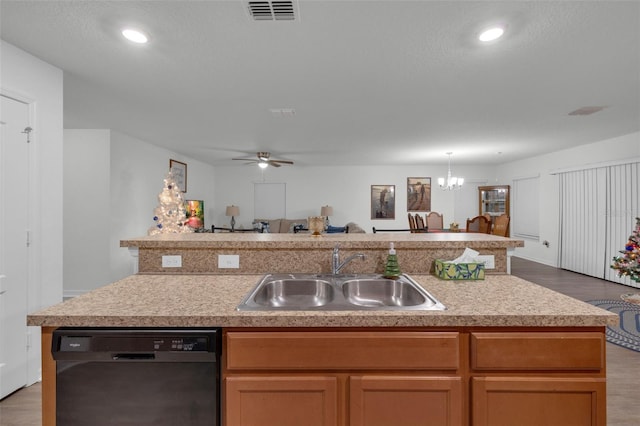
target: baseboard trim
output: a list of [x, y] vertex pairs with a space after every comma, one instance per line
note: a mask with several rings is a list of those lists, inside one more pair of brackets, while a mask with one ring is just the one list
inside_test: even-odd
[[89, 289], [85, 289], [87, 290], [63, 290], [63, 300], [67, 300], [82, 295], [91, 291], [93, 291]]
[[516, 257], [522, 259], [538, 263], [548, 266], [556, 268], [558, 268], [558, 265], [554, 263], [550, 263], [550, 262], [532, 257], [527, 256], [517, 255], [514, 254], [512, 257]]

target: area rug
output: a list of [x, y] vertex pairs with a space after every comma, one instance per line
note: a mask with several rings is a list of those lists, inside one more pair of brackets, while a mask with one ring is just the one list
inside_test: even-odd
[[636, 304], [640, 305], [640, 293], [631, 293], [627, 294], [623, 294], [621, 295], [621, 299], [627, 302]]
[[640, 352], [640, 305], [623, 301], [609, 300], [593, 300], [587, 302], [593, 305], [618, 314], [620, 319], [620, 324], [617, 326], [607, 326], [606, 331], [606, 340], [612, 343], [635, 351]]

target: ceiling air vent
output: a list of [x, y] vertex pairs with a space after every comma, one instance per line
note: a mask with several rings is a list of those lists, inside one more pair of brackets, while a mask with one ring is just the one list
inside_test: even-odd
[[294, 1], [277, 1], [248, 1], [247, 4], [249, 13], [253, 20], [260, 21], [264, 21], [295, 20], [295, 6]]

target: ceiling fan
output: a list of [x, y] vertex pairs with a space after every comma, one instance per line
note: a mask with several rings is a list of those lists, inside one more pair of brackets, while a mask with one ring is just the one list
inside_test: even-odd
[[259, 167], [264, 168], [268, 167], [269, 165], [275, 167], [279, 167], [283, 164], [291, 165], [294, 164], [292, 161], [286, 160], [282, 160], [270, 159], [270, 152], [256, 152], [257, 159], [247, 158], [234, 158], [231, 160], [239, 160], [246, 161], [249, 163], [257, 163]]

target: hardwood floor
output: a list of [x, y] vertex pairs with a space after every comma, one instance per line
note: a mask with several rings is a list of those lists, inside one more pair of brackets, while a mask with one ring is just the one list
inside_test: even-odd
[[[640, 405], [637, 401], [637, 388], [640, 383], [640, 353], [607, 343], [607, 390], [608, 406], [607, 417], [609, 426], [633, 426], [640, 425]], [[636, 292], [633, 288], [578, 274], [517, 258], [512, 258], [512, 274], [580, 300], [609, 299], [619, 300], [621, 294]], [[0, 426], [41, 426], [40, 401], [41, 403], [40, 383], [18, 391], [0, 402]]]
[[34, 384], [34, 385], [21, 389], [0, 401], [0, 426], [39, 426], [42, 424], [41, 405], [41, 383]]

